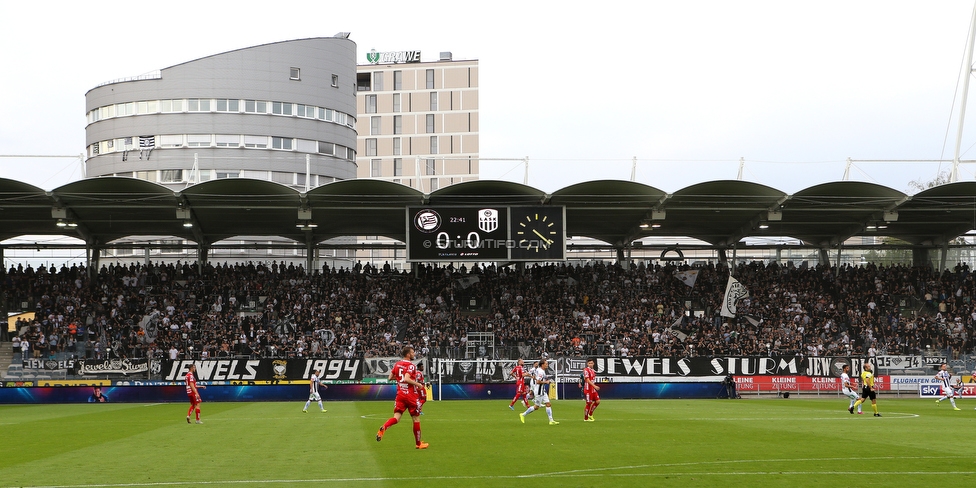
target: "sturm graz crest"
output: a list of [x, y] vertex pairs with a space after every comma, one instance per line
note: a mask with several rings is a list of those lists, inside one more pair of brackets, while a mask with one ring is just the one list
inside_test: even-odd
[[431, 233], [435, 232], [440, 228], [441, 222], [440, 215], [432, 209], [422, 209], [414, 216], [414, 225], [420, 232], [427, 233]]
[[853, 366], [850, 360], [846, 358], [836, 358], [831, 365], [831, 375], [835, 377], [839, 377], [843, 372], [844, 366], [851, 366], [853, 374]]

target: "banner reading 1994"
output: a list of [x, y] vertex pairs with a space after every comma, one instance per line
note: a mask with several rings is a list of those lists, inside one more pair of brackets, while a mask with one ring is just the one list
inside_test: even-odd
[[262, 381], [285, 380], [307, 380], [314, 370], [322, 371], [320, 378], [324, 381], [358, 381], [363, 379], [363, 361], [359, 359], [213, 359], [209, 360], [167, 360], [162, 362], [161, 378], [165, 381], [181, 381], [194, 363], [197, 367], [196, 377], [200, 381]]

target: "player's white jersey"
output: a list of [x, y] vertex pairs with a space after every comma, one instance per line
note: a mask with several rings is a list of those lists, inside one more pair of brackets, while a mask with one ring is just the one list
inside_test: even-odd
[[310, 390], [309, 399], [318, 401], [322, 399], [319, 393], [320, 380], [316, 374], [312, 374], [310, 378]]
[[941, 383], [943, 388], [947, 390], [951, 390], [952, 386], [950, 382], [952, 375], [947, 371], [942, 370], [937, 373], [936, 377]]
[[853, 390], [852, 386], [853, 386], [850, 376], [846, 373], [842, 373], [841, 377], [841, 381], [843, 389], [848, 390]]
[[548, 384], [543, 383], [547, 377], [546, 371], [540, 368], [535, 368], [531, 371], [532, 377], [532, 387], [534, 395], [542, 395], [548, 393]]

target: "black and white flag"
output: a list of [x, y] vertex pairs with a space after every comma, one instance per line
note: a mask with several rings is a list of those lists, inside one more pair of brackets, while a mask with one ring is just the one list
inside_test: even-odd
[[152, 151], [155, 147], [155, 136], [149, 135], [151, 136], [139, 136], [140, 159], [149, 159]]
[[728, 317], [735, 317], [737, 307], [736, 303], [740, 299], [749, 297], [749, 291], [737, 280], [734, 277], [730, 276], [727, 285], [721, 311], [721, 316]]

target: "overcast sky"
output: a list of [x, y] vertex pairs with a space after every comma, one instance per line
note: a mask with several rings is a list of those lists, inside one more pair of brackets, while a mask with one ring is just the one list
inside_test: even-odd
[[[204, 56], [259, 44], [350, 31], [364, 64], [367, 51], [422, 50], [424, 60], [435, 60], [439, 51], [452, 51], [455, 59], [479, 59], [481, 158], [530, 158], [529, 184], [549, 192], [577, 182], [596, 179], [630, 179], [632, 158], [637, 157], [637, 180], [669, 192], [703, 181], [737, 178], [739, 157], [746, 158], [744, 178], [791, 193], [818, 183], [841, 180], [847, 157], [857, 160], [951, 159], [956, 139], [959, 77], [974, 1], [782, 1], [422, 2], [343, 2], [322, 0], [262, 2], [5, 2], [0, 9], [0, 155], [72, 155], [84, 152], [85, 92], [99, 83], [152, 71]], [[0, 175], [50, 189], [82, 177], [78, 159], [0, 159]], [[910, 180], [932, 181], [947, 163], [855, 163], [850, 179], [874, 182], [911, 193]], [[524, 166], [515, 161], [485, 162], [481, 165], [481, 178], [522, 182]], [[963, 143], [963, 159], [976, 159], [976, 103], [971, 102]], [[976, 165], [964, 165], [960, 179], [974, 180]]]

